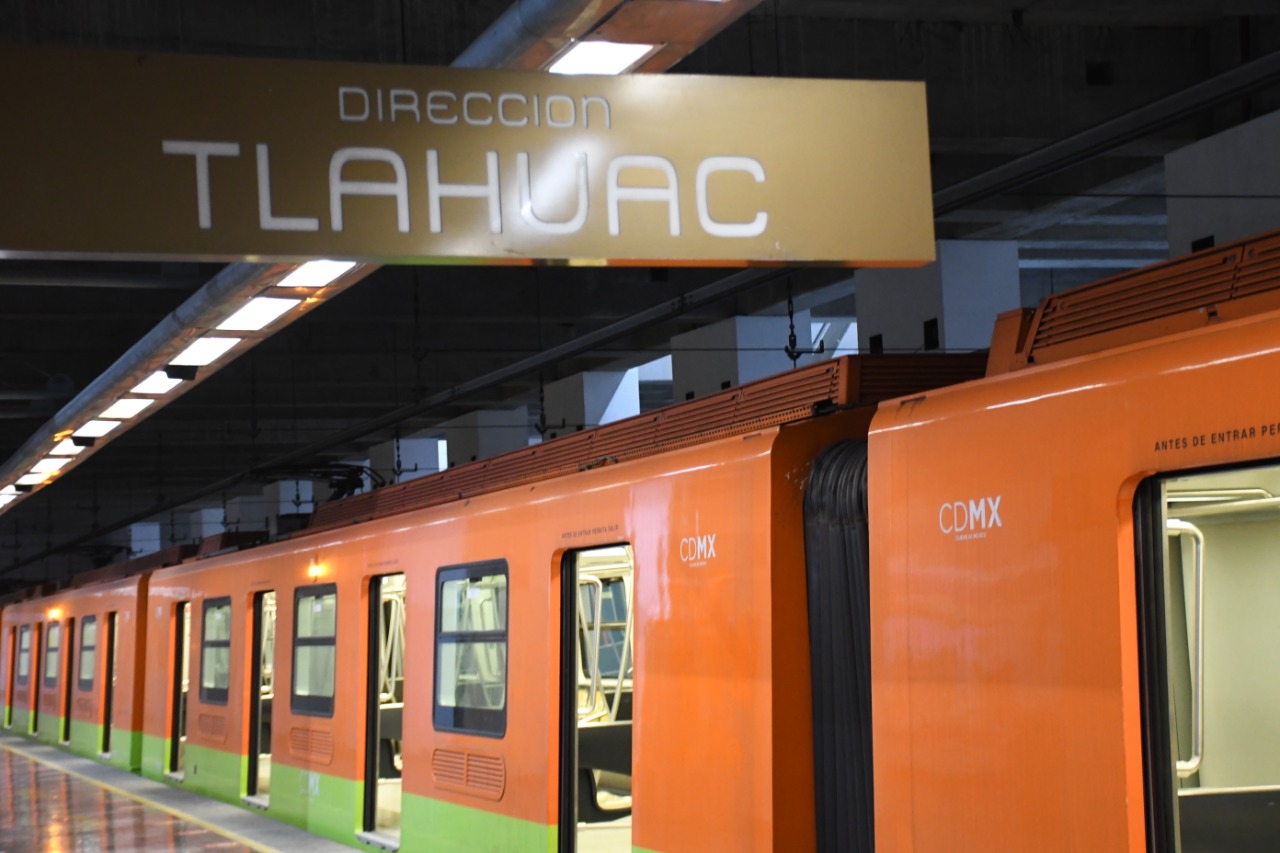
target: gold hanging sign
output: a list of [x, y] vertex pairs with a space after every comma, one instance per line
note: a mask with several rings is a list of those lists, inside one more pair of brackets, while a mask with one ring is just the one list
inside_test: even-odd
[[932, 212], [924, 86], [918, 83], [642, 75], [595, 77], [393, 66], [139, 54], [0, 46], [0, 116], [0, 257], [165, 258], [256, 261], [335, 257], [387, 263], [590, 263], [733, 266], [758, 264], [917, 265], [933, 260]]

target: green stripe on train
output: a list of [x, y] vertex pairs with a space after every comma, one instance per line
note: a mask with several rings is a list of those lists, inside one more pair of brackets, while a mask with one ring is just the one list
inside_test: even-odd
[[404, 793], [402, 803], [401, 850], [458, 851], [468, 853], [503, 853], [507, 851], [547, 851], [551, 853], [557, 849], [558, 835], [557, 827], [519, 819], [482, 809], [462, 806], [440, 800]]

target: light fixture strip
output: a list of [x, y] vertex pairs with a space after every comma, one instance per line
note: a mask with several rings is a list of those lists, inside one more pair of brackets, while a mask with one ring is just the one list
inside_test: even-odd
[[130, 393], [135, 394], [162, 395], [168, 393], [181, 384], [183, 380], [168, 377], [164, 371], [155, 371], [131, 389]]
[[326, 286], [355, 267], [357, 262], [324, 259], [304, 263], [276, 284], [280, 287], [319, 288]]
[[242, 339], [238, 337], [203, 337], [195, 341], [170, 361], [171, 365], [201, 367], [210, 364], [232, 349], [236, 344], [240, 343]]
[[259, 296], [251, 299], [229, 317], [215, 328], [224, 331], [259, 331], [302, 302], [302, 299]]
[[588, 74], [605, 75], [617, 75], [632, 69], [657, 49], [660, 45], [621, 43], [600, 40], [578, 41], [554, 61], [547, 69], [550, 73], [573, 75]]
[[151, 398], [122, 398], [111, 405], [99, 415], [100, 418], [126, 420], [131, 419], [153, 404], [155, 400]]

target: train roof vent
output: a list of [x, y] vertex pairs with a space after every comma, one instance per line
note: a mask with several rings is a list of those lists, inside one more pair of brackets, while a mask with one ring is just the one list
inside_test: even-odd
[[[1008, 369], [1048, 363], [1206, 326], [1219, 321], [1241, 317], [1280, 307], [1280, 230], [1113, 277], [1046, 297], [1031, 317], [1026, 333], [1018, 335], [1018, 351], [1007, 361]], [[993, 364], [1000, 362], [993, 351]]]
[[318, 506], [309, 529], [348, 524], [439, 504], [534, 481], [542, 480], [808, 418], [829, 408], [866, 405], [982, 376], [986, 361], [985, 352], [964, 354], [932, 353], [849, 357], [824, 361], [686, 403], [682, 403], [421, 478]]

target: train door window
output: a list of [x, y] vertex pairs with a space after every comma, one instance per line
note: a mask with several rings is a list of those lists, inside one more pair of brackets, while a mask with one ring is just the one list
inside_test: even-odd
[[18, 645], [16, 675], [16, 683], [23, 686], [28, 685], [31, 665], [31, 645], [32, 641], [30, 625], [19, 626], [18, 633]]
[[58, 668], [60, 660], [61, 628], [60, 623], [54, 622], [49, 624], [47, 629], [43, 681], [44, 687], [49, 688], [57, 687], [58, 679]]
[[191, 621], [191, 602], [180, 602], [175, 609], [174, 657], [172, 669], [172, 682], [173, 690], [169, 745], [169, 773], [180, 777], [184, 771], [187, 713], [187, 702], [189, 691], [190, 633]]
[[249, 797], [258, 805], [265, 807], [269, 801], [271, 768], [272, 714], [274, 695], [274, 654], [277, 600], [275, 591], [264, 591], [254, 595], [252, 657], [250, 720], [250, 742], [246, 789]]
[[295, 592], [294, 627], [293, 685], [290, 708], [297, 713], [319, 716], [332, 716], [335, 681], [336, 646], [336, 585], [331, 583], [298, 588]]
[[71, 737], [72, 703], [75, 669], [75, 634], [76, 620], [68, 617], [66, 629], [65, 673], [63, 673], [60, 721], [60, 735], [59, 740], [64, 744], [69, 744]]
[[117, 654], [118, 613], [112, 612], [107, 614], [106, 623], [106, 644], [104, 682], [104, 694], [102, 724], [102, 738], [101, 751], [103, 755], [109, 755], [111, 750], [111, 739], [113, 723], [113, 704], [116, 684]]
[[216, 599], [208, 599], [203, 604], [201, 644], [201, 665], [200, 702], [227, 705], [230, 673], [231, 598], [224, 597]]
[[77, 684], [79, 691], [91, 691], [93, 688], [96, 663], [97, 633], [97, 622], [95, 616], [87, 616], [82, 620]]
[[435, 698], [433, 720], [436, 728], [497, 737], [504, 736], [506, 727], [508, 568], [505, 559], [473, 564], [441, 568], [437, 575]]
[[405, 690], [406, 583], [404, 573], [372, 578], [370, 587], [369, 650], [366, 713], [364, 831], [388, 837], [398, 844], [400, 833], [403, 722]]
[[1180, 849], [1183, 853], [1228, 850], [1244, 853], [1274, 849], [1280, 826], [1280, 727], [1274, 723], [1280, 712], [1280, 573], [1277, 569], [1275, 543], [1280, 540], [1280, 465], [1149, 480], [1138, 496], [1139, 584], [1144, 641], [1144, 729], [1146, 737], [1149, 829], [1153, 849]]
[[627, 544], [567, 552], [562, 561], [561, 634], [561, 777], [560, 790], [561, 850], [589, 852], [631, 848], [632, 795], [632, 722], [634, 659], [633, 552]]

